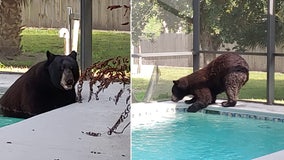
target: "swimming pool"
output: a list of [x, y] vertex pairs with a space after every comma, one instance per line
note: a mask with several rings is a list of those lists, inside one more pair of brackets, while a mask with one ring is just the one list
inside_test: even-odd
[[16, 118], [8, 117], [4, 117], [0, 115], [0, 128], [8, 125], [22, 121], [24, 119]]
[[176, 160], [191, 159], [196, 160], [200, 159], [201, 160], [205, 159], [216, 160], [224, 159], [228, 160], [251, 159], [284, 149], [284, 123], [280, 122], [267, 121], [263, 120], [257, 120], [209, 114], [199, 113], [175, 113], [175, 115], [166, 117], [161, 121], [146, 125], [145, 124], [135, 125], [132, 129], [132, 160], [142, 160], [159, 159], [163, 160], [167, 159]]

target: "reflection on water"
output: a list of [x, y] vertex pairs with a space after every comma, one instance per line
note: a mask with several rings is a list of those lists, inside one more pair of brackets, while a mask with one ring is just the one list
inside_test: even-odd
[[3, 95], [7, 90], [21, 75], [22, 74], [0, 74], [0, 97], [3, 96]]
[[1, 98], [8, 88], [4, 87], [0, 87], [0, 98]]

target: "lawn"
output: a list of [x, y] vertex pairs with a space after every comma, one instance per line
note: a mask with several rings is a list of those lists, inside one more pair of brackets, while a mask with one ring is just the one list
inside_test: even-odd
[[[8, 59], [0, 60], [0, 68], [11, 66], [16, 67], [29, 67], [38, 62], [47, 59], [45, 54], [48, 49], [51, 53], [60, 54], [64, 54], [64, 39], [59, 37], [59, 29], [45, 29], [31, 28], [27, 28], [21, 33], [22, 37], [21, 45], [23, 53], [21, 55], [14, 57], [9, 57]], [[106, 31], [93, 30], [92, 35], [92, 47], [93, 45], [92, 60], [94, 62], [99, 61], [110, 58], [120, 56], [125, 57], [129, 57], [130, 53], [130, 34], [126, 32]]]
[[[172, 80], [175, 80], [179, 78], [188, 74], [192, 73], [192, 68], [163, 67], [159, 67], [160, 73], [160, 77], [156, 89], [153, 94], [153, 100], [169, 100], [171, 96], [171, 88], [173, 84]], [[239, 98], [243, 100], [256, 101], [266, 102], [266, 73], [262, 72], [250, 71], [250, 76], [249, 80], [243, 88], [241, 89]], [[137, 101], [142, 101], [144, 97], [147, 87], [148, 87], [149, 79], [132, 77], [132, 88], [133, 94]], [[284, 74], [280, 73], [275, 73], [275, 102], [277, 103], [284, 104]], [[218, 98], [226, 98], [226, 95], [223, 93], [218, 96]]]

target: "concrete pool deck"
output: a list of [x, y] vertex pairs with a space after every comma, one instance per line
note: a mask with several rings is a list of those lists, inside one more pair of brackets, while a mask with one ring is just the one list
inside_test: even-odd
[[[113, 101], [110, 101], [110, 97], [114, 97], [123, 85], [117, 84], [110, 85], [109, 88], [99, 94], [100, 101], [92, 100], [86, 103], [89, 92], [88, 85], [85, 81], [82, 97], [84, 98], [83, 103], [76, 103], [33, 117], [11, 125], [0, 128], [0, 151], [1, 159], [12, 160], [24, 159], [33, 160], [43, 159], [44, 160], [91, 160], [95, 159], [106, 160], [114, 159], [121, 160], [126, 160], [130, 159], [130, 127], [127, 127], [123, 134], [116, 134], [108, 135], [107, 133], [111, 127], [115, 124], [121, 114], [126, 108], [125, 99], [126, 101], [127, 94], [123, 94], [123, 95], [116, 106]], [[0, 87], [7, 88], [21, 75], [13, 74], [0, 74]], [[130, 121], [130, 116], [119, 126], [118, 131], [121, 131], [124, 126]], [[100, 136], [91, 136], [84, 133], [91, 132], [100, 133]]]

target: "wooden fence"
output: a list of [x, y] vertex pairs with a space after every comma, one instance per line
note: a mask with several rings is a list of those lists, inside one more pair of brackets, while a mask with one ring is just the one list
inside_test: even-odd
[[[191, 52], [193, 47], [192, 46], [192, 35], [184, 34], [176, 34], [171, 33], [167, 34], [163, 34], [154, 41], [144, 40], [140, 41], [141, 49], [141, 55], [139, 56], [139, 52], [137, 47], [134, 47], [134, 51], [136, 58], [134, 58], [134, 63], [136, 64], [139, 62], [137, 57], [142, 57], [142, 64], [146, 64], [166, 66], [193, 67], [192, 60], [192, 55], [183, 55], [185, 54], [176, 55], [173, 53], [180, 52], [182, 53], [187, 52]], [[259, 71], [266, 71], [266, 56], [250, 55], [242, 55], [246, 60], [250, 66], [250, 70]], [[284, 72], [284, 57], [280, 56], [275, 58], [275, 72]], [[253, 50], [250, 50], [250, 52], [266, 52], [266, 48], [257, 48]], [[284, 48], [276, 47], [276, 52], [284, 54]], [[225, 45], [219, 50], [225, 50], [225, 48], [232, 48], [234, 45]], [[202, 62], [203, 54], [201, 54], [200, 59], [201, 59], [200, 63], [202, 67]], [[152, 54], [158, 55], [160, 56], [149, 56]]]
[[[193, 41], [192, 39], [192, 35], [190, 34], [182, 34], [168, 33], [166, 34], [162, 34], [156, 39], [152, 41], [148, 40], [144, 40], [140, 41], [141, 48], [141, 52], [144, 53], [150, 53], [169, 52], [183, 52], [190, 51], [192, 48]], [[138, 53], [138, 49], [136, 46], [134, 49], [135, 54], [136, 53]]]
[[[28, 0], [28, 5], [23, 6], [22, 12], [23, 21], [23, 25], [29, 27], [57, 28], [67, 27], [68, 14], [67, 7], [72, 7], [73, 13], [80, 13], [80, 0]], [[121, 25], [122, 23], [129, 22], [130, 10], [126, 16], [124, 16], [125, 9], [115, 9], [111, 11], [107, 9], [108, 6], [113, 5], [120, 5], [129, 4], [129, 0], [92, 0], [93, 17], [93, 21], [92, 21], [94, 29], [111, 30], [116, 30], [127, 31], [131, 30], [129, 25]]]

